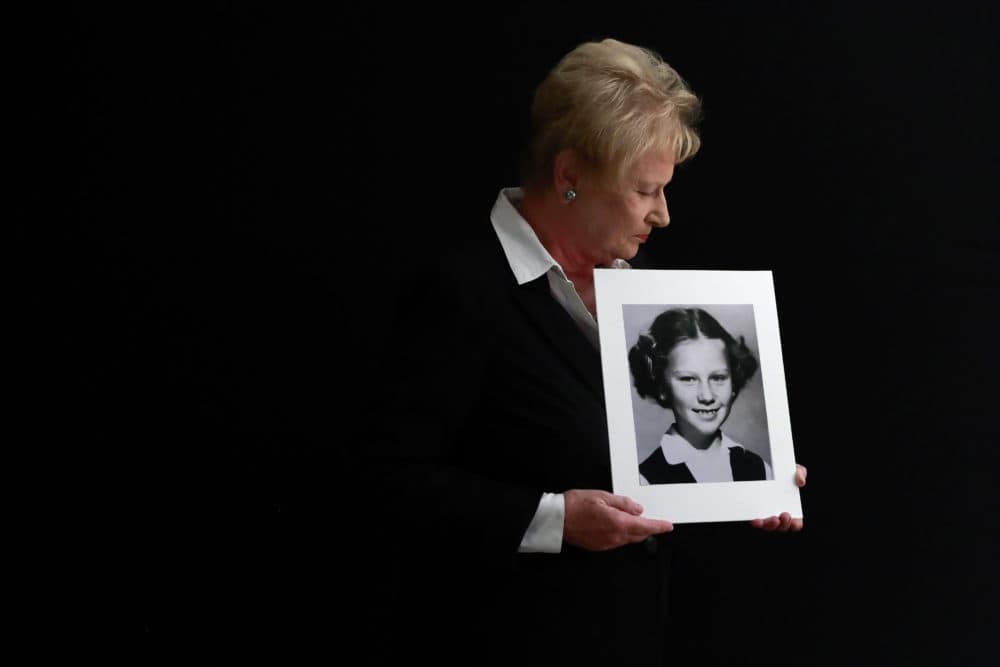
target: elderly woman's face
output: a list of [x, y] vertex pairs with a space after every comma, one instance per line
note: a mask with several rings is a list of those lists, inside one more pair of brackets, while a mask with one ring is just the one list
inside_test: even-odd
[[615, 259], [629, 259], [635, 256], [641, 244], [645, 242], [653, 228], [666, 226], [670, 221], [664, 189], [673, 177], [674, 159], [672, 150], [646, 153], [627, 172], [623, 182], [611, 188], [603, 187], [587, 188], [576, 201], [583, 223], [581, 241], [597, 264], [609, 264]]
[[719, 339], [697, 338], [679, 343], [670, 353], [666, 370], [666, 377], [672, 396], [673, 411], [681, 433], [708, 436], [716, 432], [728, 416], [734, 396], [731, 373], [727, 360], [724, 341]]

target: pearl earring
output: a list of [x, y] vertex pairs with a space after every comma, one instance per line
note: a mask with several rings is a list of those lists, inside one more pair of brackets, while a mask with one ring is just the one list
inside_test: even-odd
[[564, 196], [567, 202], [571, 202], [576, 198], [577, 194], [572, 188], [565, 191]]

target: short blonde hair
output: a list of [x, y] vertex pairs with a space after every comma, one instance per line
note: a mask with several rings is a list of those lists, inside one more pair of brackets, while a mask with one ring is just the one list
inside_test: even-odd
[[675, 70], [653, 51], [612, 39], [583, 43], [564, 56], [536, 89], [531, 110], [532, 135], [522, 165], [522, 184], [525, 188], [544, 186], [551, 178], [554, 158], [561, 150], [572, 149], [585, 158], [605, 182], [622, 179], [626, 170], [640, 157], [652, 149], [672, 148], [677, 164], [695, 155], [700, 146], [700, 139], [694, 127], [700, 115], [700, 101]]

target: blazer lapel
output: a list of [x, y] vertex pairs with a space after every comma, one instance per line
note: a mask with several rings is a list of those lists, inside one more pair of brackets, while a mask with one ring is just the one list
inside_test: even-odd
[[590, 388], [603, 406], [604, 397], [600, 353], [579, 329], [565, 309], [557, 303], [550, 293], [547, 279], [544, 275], [535, 280], [515, 288], [515, 300], [542, 335], [578, 374], [582, 382]]

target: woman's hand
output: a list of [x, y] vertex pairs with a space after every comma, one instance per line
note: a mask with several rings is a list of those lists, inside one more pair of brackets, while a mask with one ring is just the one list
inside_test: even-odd
[[[774, 516], [764, 519], [755, 519], [751, 521], [751, 525], [766, 531], [785, 532], [795, 532], [800, 531], [803, 527], [803, 519], [793, 519], [787, 511], [778, 516]], [[796, 468], [795, 483], [799, 488], [804, 487], [806, 481], [807, 471], [805, 467], [796, 463]]]
[[613, 494], [600, 490], [569, 490], [564, 493], [565, 509], [563, 539], [568, 543], [581, 548], [593, 551], [609, 550], [626, 544], [640, 542], [652, 535], [671, 531], [673, 527], [670, 522], [640, 517], [643, 507], [627, 497]]

